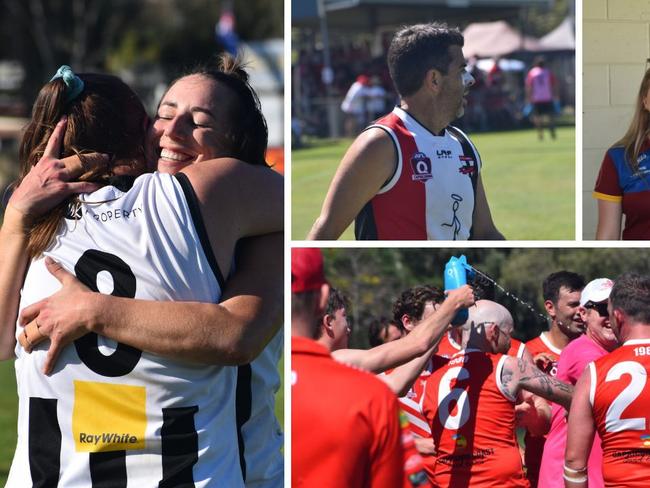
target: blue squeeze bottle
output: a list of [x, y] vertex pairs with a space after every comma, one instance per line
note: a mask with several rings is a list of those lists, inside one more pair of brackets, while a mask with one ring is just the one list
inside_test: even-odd
[[[451, 291], [467, 284], [467, 263], [465, 255], [461, 255], [459, 259], [454, 256], [446, 263], [444, 275], [444, 285], [445, 291]], [[452, 326], [458, 326], [463, 324], [467, 321], [468, 315], [468, 310], [464, 308], [458, 311], [451, 322]]]

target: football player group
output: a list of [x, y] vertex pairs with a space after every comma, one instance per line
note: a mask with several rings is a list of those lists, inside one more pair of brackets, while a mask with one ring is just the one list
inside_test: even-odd
[[[435, 287], [422, 285], [407, 289], [395, 300], [391, 322], [371, 329], [372, 341], [382, 343], [368, 350], [348, 349], [347, 299], [339, 290], [333, 290], [324, 277], [322, 255], [319, 249], [293, 248], [291, 268], [292, 280], [292, 486], [464, 487], [473, 486], [529, 487], [646, 486], [650, 475], [650, 428], [647, 413], [650, 402], [650, 387], [645, 383], [650, 369], [650, 276], [626, 273], [614, 280], [598, 278], [586, 283], [581, 275], [565, 270], [552, 273], [543, 280], [542, 293], [551, 328], [525, 344], [511, 338], [513, 319], [507, 308], [490, 300], [476, 300], [469, 284], [445, 293]], [[462, 310], [467, 310], [465, 322], [453, 326]]]

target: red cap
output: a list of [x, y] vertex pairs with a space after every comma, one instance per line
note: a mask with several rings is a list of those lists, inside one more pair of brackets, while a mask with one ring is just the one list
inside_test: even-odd
[[292, 248], [291, 271], [291, 289], [292, 293], [300, 293], [318, 289], [326, 282], [323, 269], [323, 260], [321, 250], [317, 248]]

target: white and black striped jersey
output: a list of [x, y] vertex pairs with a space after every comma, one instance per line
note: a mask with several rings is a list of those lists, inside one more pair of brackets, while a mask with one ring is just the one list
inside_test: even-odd
[[[91, 333], [64, 348], [50, 377], [41, 373], [49, 342], [40, 343], [30, 355], [17, 345], [16, 373], [19, 397], [18, 442], [7, 485], [11, 488], [38, 487], [92, 488], [105, 487], [243, 487], [235, 409], [237, 368], [200, 365], [160, 357]], [[154, 173], [138, 177], [126, 193], [110, 185], [83, 197], [80, 220], [66, 219], [45, 255], [53, 257], [92, 290], [129, 298], [218, 302], [224, 282], [209, 244], [194, 193], [186, 177]], [[55, 292], [61, 285], [46, 270], [42, 258], [31, 262], [22, 294], [20, 309]]]

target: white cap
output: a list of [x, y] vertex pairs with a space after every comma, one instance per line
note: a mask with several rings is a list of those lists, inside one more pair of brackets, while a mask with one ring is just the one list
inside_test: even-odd
[[586, 303], [591, 302], [598, 303], [608, 299], [614, 284], [612, 280], [605, 278], [599, 278], [593, 280], [586, 285], [581, 294], [580, 306], [584, 306]]

